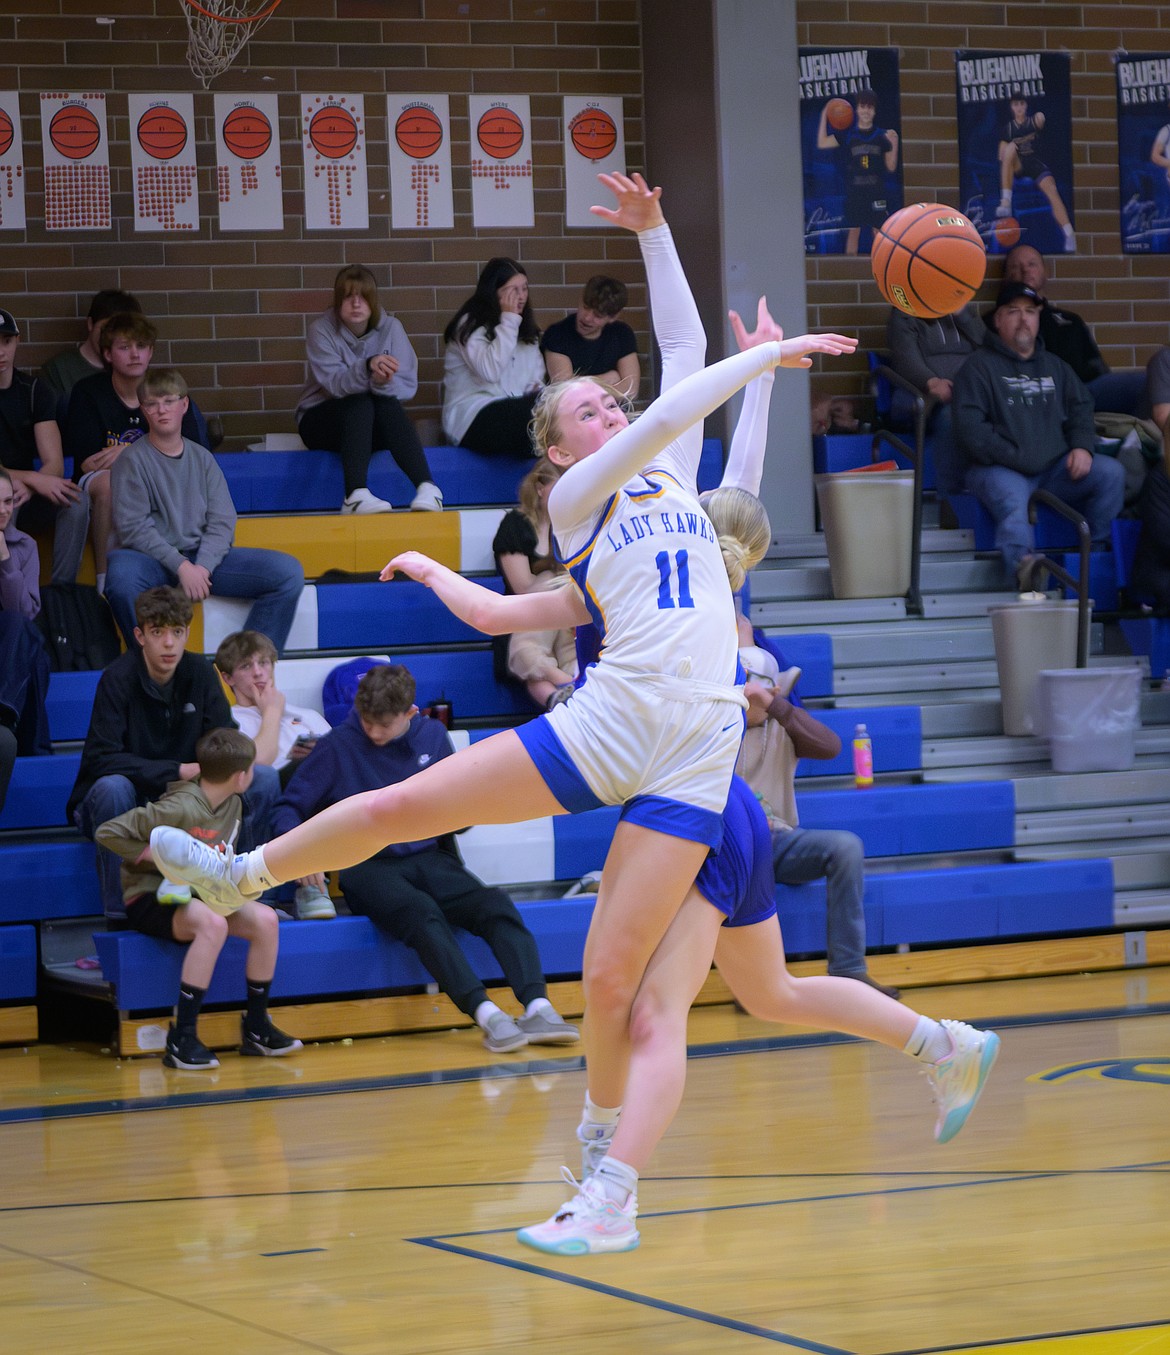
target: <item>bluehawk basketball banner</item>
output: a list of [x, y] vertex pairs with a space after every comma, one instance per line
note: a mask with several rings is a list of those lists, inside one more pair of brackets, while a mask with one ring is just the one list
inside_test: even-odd
[[805, 248], [808, 254], [868, 254], [875, 229], [892, 213], [903, 206], [899, 72], [896, 48], [814, 48], [799, 49], [801, 101], [801, 144], [804, 184]]
[[961, 51], [956, 54], [956, 86], [961, 209], [978, 228], [990, 253], [1003, 253], [1017, 242], [1027, 243], [1043, 253], [1070, 253], [1075, 251], [1072, 192], [1070, 61], [1066, 54], [1043, 52], [1001, 52]]
[[1120, 234], [1123, 253], [1170, 253], [1170, 54], [1120, 55], [1116, 59], [1118, 144], [1120, 200]]

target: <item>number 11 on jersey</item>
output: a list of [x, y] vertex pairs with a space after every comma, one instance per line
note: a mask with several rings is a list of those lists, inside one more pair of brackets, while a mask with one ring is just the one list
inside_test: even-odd
[[[694, 608], [694, 602], [690, 593], [688, 553], [685, 549], [674, 552], [673, 563], [669, 552], [663, 550], [657, 554], [655, 560], [659, 573], [658, 609], [686, 608]], [[675, 599], [674, 583], [677, 578], [677, 603]]]

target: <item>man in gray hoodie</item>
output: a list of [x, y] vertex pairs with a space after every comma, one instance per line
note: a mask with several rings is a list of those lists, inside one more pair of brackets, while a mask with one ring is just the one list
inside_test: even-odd
[[1025, 576], [1034, 547], [1026, 508], [1033, 490], [1044, 488], [1084, 514], [1095, 546], [1108, 544], [1111, 520], [1123, 509], [1125, 471], [1115, 458], [1096, 454], [1092, 396], [1068, 365], [1048, 352], [1038, 336], [1042, 301], [1038, 293], [1026, 284], [1008, 281], [998, 295], [983, 346], [966, 360], [954, 380], [954, 428], [960, 449], [967, 458], [966, 489], [976, 495], [996, 520], [996, 543], [1013, 582]]

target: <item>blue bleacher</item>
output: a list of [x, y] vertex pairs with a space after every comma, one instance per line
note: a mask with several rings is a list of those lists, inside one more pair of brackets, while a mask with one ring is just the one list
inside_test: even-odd
[[37, 991], [37, 940], [35, 927], [28, 925], [0, 927], [0, 1002], [16, 1002], [35, 999]]
[[0, 812], [0, 830], [11, 830], [66, 826], [65, 807], [80, 767], [80, 753], [18, 758], [15, 763], [4, 807]]
[[0, 923], [37, 921], [53, 918], [95, 916], [102, 912], [94, 859], [95, 846], [87, 840], [78, 839], [69, 841], [22, 843], [4, 843], [0, 848], [4, 888], [0, 898]]
[[[420, 583], [396, 580], [389, 585], [378, 583], [351, 583], [319, 586], [317, 590], [318, 646], [324, 650], [456, 643], [483, 642], [483, 635], [454, 616], [432, 591]], [[503, 580], [487, 578], [478, 581], [496, 593], [503, 593]]]
[[822, 829], [847, 827], [862, 839], [867, 857], [893, 856], [934, 852], [1007, 848], [1014, 846], [1015, 822], [1014, 785], [1009, 781], [894, 786], [798, 793], [796, 798], [801, 827]]
[[[818, 709], [812, 712], [816, 719], [837, 733], [843, 744], [837, 758], [822, 760], [801, 759], [797, 767], [796, 778], [852, 774], [852, 740], [857, 724], [864, 723], [873, 745], [874, 771], [879, 774], [920, 769], [922, 764], [922, 731], [920, 706], [879, 707]], [[804, 678], [802, 674], [800, 690], [804, 691]]]
[[100, 675], [99, 670], [76, 672], [55, 672], [51, 674], [46, 704], [51, 738], [55, 742], [84, 740], [88, 730], [94, 697]]
[[[990, 513], [974, 495], [965, 493], [946, 495], [960, 527], [973, 532], [976, 551], [987, 552], [995, 550], [995, 523]], [[1077, 532], [1073, 523], [1044, 506], [1039, 504], [1035, 529], [1035, 542], [1038, 548], [1049, 553], [1056, 551], [1075, 551], [1078, 545]]]

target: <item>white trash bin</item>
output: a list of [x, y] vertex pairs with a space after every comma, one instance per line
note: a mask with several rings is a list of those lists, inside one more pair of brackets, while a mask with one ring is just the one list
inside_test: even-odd
[[1036, 691], [1037, 732], [1049, 738], [1053, 771], [1069, 773], [1124, 770], [1133, 766], [1135, 755], [1135, 731], [1139, 726], [1140, 670], [1135, 667], [1041, 670]]

